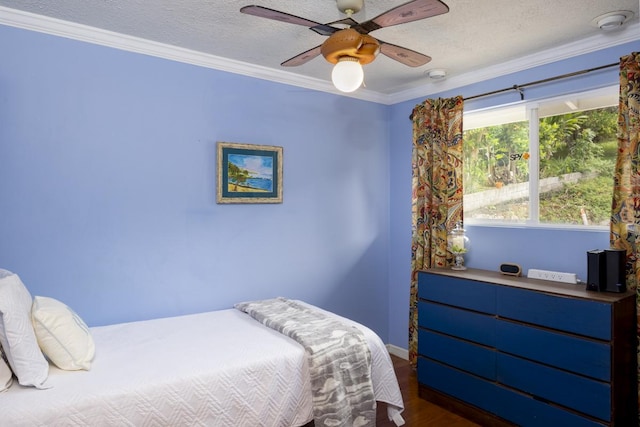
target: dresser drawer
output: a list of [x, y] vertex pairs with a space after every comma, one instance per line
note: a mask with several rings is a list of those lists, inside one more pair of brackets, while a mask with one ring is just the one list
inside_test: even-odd
[[606, 421], [610, 421], [611, 391], [609, 384], [590, 379], [506, 354], [498, 353], [497, 358], [498, 381], [503, 384], [533, 395], [548, 401], [552, 401], [564, 406]]
[[422, 357], [418, 357], [417, 365], [418, 379], [419, 383], [427, 384], [429, 387], [469, 403], [475, 406], [488, 411], [494, 413], [496, 383], [484, 380], [478, 377]]
[[485, 345], [490, 346], [495, 346], [496, 342], [495, 335], [495, 326], [496, 318], [488, 315], [425, 301], [418, 301], [418, 320], [420, 328], [425, 328], [451, 335]]
[[498, 316], [556, 329], [605, 340], [611, 340], [611, 304], [590, 300], [578, 299], [503, 286], [497, 288], [497, 312]]
[[517, 355], [532, 360], [603, 381], [611, 381], [611, 348], [608, 343], [585, 339], [576, 336], [553, 332], [534, 327], [502, 320], [496, 320], [496, 346], [499, 351]]
[[427, 300], [456, 306], [477, 311], [494, 314], [496, 310], [496, 287], [485, 283], [472, 281], [456, 278], [420, 272], [418, 282], [418, 297]]
[[487, 347], [477, 345], [470, 342], [454, 338], [434, 332], [419, 329], [418, 350], [419, 355], [442, 362], [449, 365], [485, 378], [491, 380], [495, 381], [496, 377], [496, 351]]
[[520, 426], [527, 427], [602, 427], [602, 424], [581, 416], [577, 414], [535, 399], [511, 389], [433, 361], [418, 357], [418, 381], [423, 384], [428, 384], [430, 388], [468, 403]]

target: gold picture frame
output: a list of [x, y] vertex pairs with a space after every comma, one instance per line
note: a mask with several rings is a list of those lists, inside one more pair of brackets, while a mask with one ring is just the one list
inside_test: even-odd
[[276, 146], [223, 142], [217, 142], [217, 203], [282, 203], [283, 197], [282, 185], [283, 169], [283, 148]]

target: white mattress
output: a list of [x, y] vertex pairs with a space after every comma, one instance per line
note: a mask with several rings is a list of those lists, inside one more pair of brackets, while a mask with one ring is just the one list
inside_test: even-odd
[[[312, 403], [307, 363], [303, 347], [292, 340], [264, 326], [238, 310], [230, 309], [192, 315], [91, 328], [96, 347], [96, 356], [91, 371], [62, 371], [51, 365], [48, 383], [52, 388], [43, 390], [14, 385], [0, 396], [0, 424], [10, 426], [254, 426], [300, 426], [312, 420]], [[390, 404], [390, 417], [402, 409], [402, 398], [388, 353], [376, 334], [359, 324], [371, 345], [374, 365], [372, 376], [376, 399]]]

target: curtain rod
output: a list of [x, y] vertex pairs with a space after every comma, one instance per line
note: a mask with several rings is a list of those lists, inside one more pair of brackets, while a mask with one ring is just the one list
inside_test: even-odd
[[536, 85], [565, 78], [572, 77], [603, 69], [612, 67], [619, 66], [619, 62], [609, 64], [597, 67], [574, 72], [556, 76], [545, 79], [540, 80], [527, 83], [520, 85], [514, 85], [511, 87], [489, 92], [476, 95], [469, 97], [464, 98], [465, 101], [495, 94], [505, 92], [511, 90], [515, 90], [519, 92], [522, 100], [524, 100], [524, 94], [522, 89], [529, 86]]
[[[524, 100], [524, 94], [523, 89], [526, 87], [545, 83], [557, 80], [580, 75], [616, 66], [620, 66], [618, 62], [601, 66], [564, 74], [548, 78], [519, 85], [516, 84], [511, 87], [488, 92], [464, 98], [462, 99], [466, 101], [509, 91], [513, 90], [517, 91], [520, 95], [521, 100]], [[413, 113], [408, 117], [412, 120]]]

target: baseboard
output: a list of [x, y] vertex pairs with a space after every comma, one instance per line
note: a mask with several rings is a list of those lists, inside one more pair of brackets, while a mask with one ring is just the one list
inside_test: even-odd
[[386, 346], [388, 351], [390, 354], [401, 358], [408, 361], [409, 357], [408, 350], [399, 347], [391, 344], [387, 344]]

